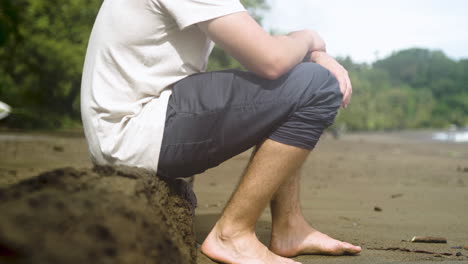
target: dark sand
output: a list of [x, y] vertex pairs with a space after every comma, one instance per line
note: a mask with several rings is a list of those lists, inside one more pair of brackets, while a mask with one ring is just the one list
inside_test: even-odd
[[[468, 171], [468, 144], [436, 143], [417, 139], [414, 133], [347, 134], [340, 141], [325, 136], [304, 166], [301, 198], [305, 215], [314, 227], [336, 238], [363, 246], [363, 252], [357, 256], [332, 257], [326, 256], [304, 256], [296, 258], [304, 263], [427, 263], [431, 262], [458, 263], [468, 263], [468, 250], [457, 248], [468, 244]], [[33, 177], [39, 173], [60, 167], [91, 168], [85, 142], [81, 135], [67, 135], [59, 134], [44, 136], [36, 134], [0, 134], [0, 187], [10, 186], [20, 180]], [[250, 154], [246, 152], [196, 178], [195, 189], [198, 199], [195, 228], [197, 240], [200, 244], [215, 221], [236, 184]], [[263, 242], [268, 243], [270, 228], [269, 210], [266, 210], [257, 227], [257, 233]], [[414, 236], [438, 236], [447, 238], [448, 244], [424, 244], [407, 242]], [[450, 256], [411, 252], [376, 250], [383, 248], [398, 248], [451, 254]], [[200, 253], [198, 263], [213, 263]], [[382, 211], [376, 211], [374, 207], [379, 207]], [[459, 251], [462, 256], [455, 256]]]

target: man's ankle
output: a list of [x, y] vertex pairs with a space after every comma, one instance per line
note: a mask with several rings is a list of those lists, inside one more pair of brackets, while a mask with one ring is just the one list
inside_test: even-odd
[[238, 223], [230, 223], [226, 221], [218, 221], [213, 229], [213, 230], [218, 238], [222, 240], [230, 240], [235, 238], [244, 236], [249, 235], [255, 235], [254, 227], [250, 227], [241, 225]]
[[302, 227], [306, 225], [308, 226], [308, 224], [301, 213], [295, 213], [297, 214], [292, 214], [285, 216], [273, 217], [272, 222], [272, 232], [281, 232], [285, 231], [286, 232], [290, 230]]

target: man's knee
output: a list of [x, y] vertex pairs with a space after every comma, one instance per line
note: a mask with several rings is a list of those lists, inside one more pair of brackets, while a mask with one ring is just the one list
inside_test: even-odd
[[311, 62], [302, 62], [304, 63], [300, 63], [292, 70], [298, 72], [298, 74], [305, 74], [309, 76], [312, 74], [319, 75], [328, 75], [329, 71], [325, 68], [319, 64]]
[[324, 107], [337, 110], [340, 106], [343, 95], [342, 94], [337, 79], [327, 69], [316, 63], [300, 63], [290, 73], [288, 77], [290, 81], [290, 89], [291, 94], [295, 94], [296, 103], [298, 103], [303, 106], [307, 106]]

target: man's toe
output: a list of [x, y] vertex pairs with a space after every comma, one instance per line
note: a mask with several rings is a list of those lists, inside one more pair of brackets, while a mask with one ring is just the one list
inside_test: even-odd
[[355, 254], [360, 252], [361, 251], [361, 247], [352, 245], [352, 244], [345, 242], [343, 242], [345, 250], [348, 253]]

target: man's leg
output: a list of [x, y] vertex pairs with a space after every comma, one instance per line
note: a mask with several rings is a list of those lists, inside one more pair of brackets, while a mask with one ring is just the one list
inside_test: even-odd
[[336, 240], [312, 228], [303, 217], [300, 206], [300, 177], [301, 171], [299, 167], [294, 174], [287, 178], [279, 188], [275, 194], [271, 202], [272, 224], [272, 231], [270, 243], [270, 250], [275, 253], [282, 256], [289, 257], [296, 256], [302, 254], [320, 254], [333, 255], [356, 254], [362, 251], [360, 247]]
[[267, 139], [259, 148], [248, 167], [239, 185], [225, 208], [221, 217], [204, 242], [201, 249], [204, 254], [213, 259], [225, 263], [254, 263], [258, 264], [297, 263], [292, 260], [280, 257], [268, 250], [256, 237], [254, 230], [255, 223], [275, 193], [287, 177], [299, 169], [310, 151]]
[[257, 240], [254, 233], [254, 225], [259, 216], [281, 184], [300, 167], [309, 152], [313, 148], [324, 128], [331, 124], [341, 103], [342, 95], [336, 80], [326, 69], [314, 63], [302, 63], [285, 75], [274, 81], [261, 79], [250, 73], [235, 71], [216, 72], [194, 75], [181, 80], [174, 86], [169, 105], [159, 163], [158, 174], [164, 177], [174, 178], [191, 176], [202, 172], [257, 144], [265, 138], [269, 138], [263, 144], [247, 169], [241, 182], [227, 206], [222, 216], [202, 246], [202, 251], [210, 257], [221, 262], [238, 263], [291, 263], [291, 260], [281, 258], [270, 251]]

